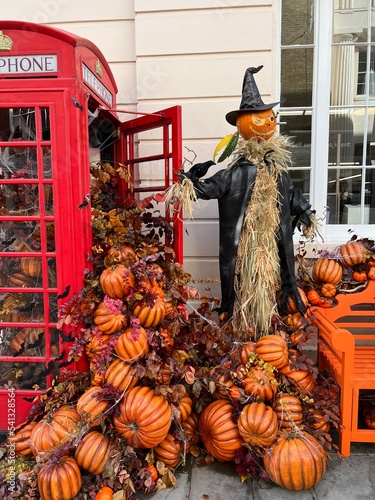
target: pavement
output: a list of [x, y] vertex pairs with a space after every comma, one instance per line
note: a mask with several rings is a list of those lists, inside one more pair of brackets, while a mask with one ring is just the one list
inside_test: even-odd
[[340, 458], [336, 452], [330, 453], [325, 474], [319, 483], [309, 490], [297, 491], [289, 491], [281, 488], [271, 482], [266, 483], [258, 479], [250, 479], [242, 483], [240, 478], [234, 467], [233, 463], [220, 463], [216, 461], [212, 465], [199, 466], [199, 459], [190, 458], [185, 465], [178, 468], [176, 472], [178, 483], [176, 489], [169, 489], [158, 492], [151, 496], [144, 494], [136, 497], [141, 500], [282, 500], [375, 500], [375, 443], [353, 443], [351, 449], [351, 455], [347, 458]]

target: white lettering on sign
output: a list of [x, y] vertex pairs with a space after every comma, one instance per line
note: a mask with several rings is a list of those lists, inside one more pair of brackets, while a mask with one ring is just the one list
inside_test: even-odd
[[9, 56], [0, 56], [0, 74], [18, 74], [41, 73], [56, 73], [58, 68], [57, 59], [57, 55], [51, 54], [47, 54], [43, 55], [31, 55]]
[[84, 63], [82, 66], [83, 80], [111, 107], [113, 100], [112, 94], [95, 75]]

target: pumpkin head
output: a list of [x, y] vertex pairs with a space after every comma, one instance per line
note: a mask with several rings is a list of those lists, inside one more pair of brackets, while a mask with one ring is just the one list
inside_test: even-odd
[[341, 281], [342, 277], [342, 268], [340, 264], [336, 261], [332, 259], [324, 258], [319, 258], [314, 264], [312, 271], [312, 276], [313, 280], [319, 283], [331, 283], [337, 285]]
[[156, 460], [163, 462], [167, 466], [173, 469], [180, 465], [183, 460], [182, 452], [183, 450], [181, 442], [176, 441], [173, 435], [168, 433], [164, 440], [157, 445], [154, 449], [154, 453]]
[[167, 435], [172, 421], [172, 411], [169, 404], [163, 396], [157, 395], [151, 388], [144, 386], [138, 386], [127, 391], [119, 404], [119, 415], [112, 418], [117, 431], [125, 440], [128, 444], [134, 448], [153, 448], [163, 441]]
[[250, 444], [251, 446], [267, 448], [271, 446], [275, 439], [278, 433], [278, 421], [277, 416], [270, 406], [268, 406], [261, 402], [254, 402], [243, 407], [238, 422], [239, 431], [244, 441]]
[[326, 468], [326, 456], [322, 447], [316, 439], [311, 435], [304, 431], [292, 432], [288, 431], [280, 434], [273, 448], [265, 453], [263, 459], [265, 469], [271, 480], [281, 487], [290, 490], [307, 490], [318, 484], [325, 472]]
[[64, 456], [56, 463], [51, 465], [48, 461], [38, 474], [38, 488], [41, 500], [71, 500], [77, 495], [82, 485], [82, 480], [79, 467], [76, 461], [72, 457]]
[[236, 120], [236, 125], [239, 132], [244, 139], [259, 138], [264, 140], [268, 140], [275, 134], [276, 128], [276, 115], [272, 108], [265, 110], [258, 110], [241, 113]]
[[107, 461], [109, 460], [112, 450], [112, 448], [109, 439], [98, 431], [92, 431], [87, 433], [80, 442], [76, 449], [74, 458], [79, 466], [85, 470], [93, 474], [101, 474]]
[[235, 458], [236, 454], [242, 445], [242, 438], [238, 430], [238, 426], [233, 419], [233, 408], [231, 404], [225, 400], [220, 399], [211, 403], [204, 408], [199, 419], [199, 430], [202, 441], [207, 452], [212, 456], [223, 462], [231, 461]]

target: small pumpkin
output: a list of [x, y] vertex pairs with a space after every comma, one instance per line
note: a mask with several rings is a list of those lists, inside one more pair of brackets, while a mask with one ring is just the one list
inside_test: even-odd
[[176, 440], [172, 434], [168, 433], [164, 440], [159, 443], [154, 449], [154, 453], [156, 460], [163, 462], [167, 466], [173, 469], [177, 467], [181, 464], [183, 460], [182, 451], [183, 451], [181, 443]]
[[178, 400], [177, 404], [177, 408], [179, 411], [179, 417], [175, 416], [175, 420], [179, 422], [182, 422], [188, 418], [192, 411], [193, 407], [192, 408], [193, 402], [189, 395], [185, 394]]
[[172, 411], [170, 405], [162, 395], [156, 395], [151, 388], [144, 386], [138, 386], [127, 391], [119, 404], [119, 415], [112, 418], [117, 431], [125, 440], [129, 445], [135, 448], [153, 448], [163, 441], [167, 435], [172, 421]]
[[367, 274], [367, 278], [371, 280], [375, 280], [375, 267], [371, 267], [368, 272]]
[[358, 242], [353, 241], [347, 243], [340, 246], [339, 250], [343, 261], [346, 265], [351, 267], [356, 265], [361, 264], [366, 260], [366, 255], [364, 247]]
[[254, 402], [244, 406], [241, 412], [238, 422], [239, 431], [244, 441], [255, 447], [261, 447], [266, 448], [270, 447], [276, 438], [278, 431], [278, 420], [277, 415], [270, 406], [267, 405], [262, 402]]
[[78, 465], [74, 458], [66, 456], [62, 456], [55, 464], [46, 463], [39, 472], [37, 481], [39, 493], [42, 500], [71, 500], [77, 495], [81, 488], [82, 484], [82, 480], [80, 470]]
[[157, 286], [161, 288], [162, 287], [164, 286], [166, 282], [166, 278], [163, 270], [159, 264], [152, 262], [146, 265], [146, 272], [150, 281], [151, 286], [153, 287]]
[[371, 403], [367, 403], [363, 411], [363, 414], [366, 427], [370, 429], [375, 429], [375, 405]]
[[89, 431], [83, 438], [77, 446], [74, 457], [78, 465], [85, 470], [96, 475], [102, 473], [105, 465], [110, 458], [112, 451], [112, 447], [109, 439], [98, 431]]
[[204, 408], [199, 419], [199, 432], [206, 451], [212, 456], [223, 462], [232, 461], [235, 457], [242, 444], [242, 438], [238, 430], [238, 426], [233, 419], [233, 408], [231, 404], [225, 400], [220, 399], [211, 403]]
[[324, 258], [319, 258], [314, 264], [312, 270], [312, 276], [313, 280], [319, 283], [331, 283], [337, 285], [341, 281], [343, 272], [342, 267], [339, 262], [332, 259]]
[[273, 108], [265, 110], [255, 111], [240, 113], [236, 121], [236, 126], [239, 132], [244, 139], [247, 140], [252, 138], [268, 140], [275, 134], [276, 128], [276, 116]]
[[279, 423], [280, 427], [285, 428], [295, 428], [295, 426], [299, 426], [302, 424], [303, 416], [303, 411], [302, 406], [298, 398], [290, 394], [286, 393], [278, 393], [276, 397], [274, 402], [273, 409], [277, 416]]
[[111, 335], [103, 334], [94, 334], [90, 336], [89, 341], [85, 347], [86, 354], [90, 359], [100, 355], [102, 351], [108, 347], [108, 342], [112, 339]]
[[[289, 295], [287, 298], [287, 311], [289, 314], [293, 314], [299, 312], [299, 310], [294, 297], [293, 295]], [[308, 305], [308, 300], [306, 295], [304, 291], [299, 287], [297, 287], [297, 293], [298, 293], [302, 303], [306, 308]]]
[[94, 500], [112, 500], [113, 498], [114, 493], [113, 489], [107, 486], [104, 486], [100, 488], [100, 489], [97, 493], [94, 498]]
[[316, 290], [309, 290], [307, 293], [307, 297], [310, 304], [315, 305], [319, 304], [321, 299], [321, 298], [318, 291]]
[[94, 313], [94, 322], [100, 331], [108, 335], [110, 335], [119, 331], [128, 325], [128, 320], [121, 311], [122, 303], [120, 304], [115, 301], [111, 304], [111, 299], [105, 298], [103, 302], [100, 303]]
[[325, 433], [329, 433], [331, 426], [331, 424], [329, 420], [325, 420], [324, 415], [322, 412], [316, 411], [312, 411], [309, 416], [308, 419], [312, 426], [313, 427], [317, 430], [321, 431]]
[[258, 366], [254, 366], [247, 373], [245, 377], [242, 382], [242, 387], [245, 393], [253, 398], [263, 401], [269, 401], [273, 398], [276, 393], [277, 385], [278, 385], [276, 379], [272, 373], [267, 373], [266, 370]]
[[31, 456], [33, 452], [31, 443], [30, 438], [32, 431], [37, 424], [36, 420], [31, 422], [27, 424], [22, 424], [15, 429], [14, 435], [8, 435], [8, 442], [14, 446], [14, 450], [17, 455], [24, 457]]
[[[164, 298], [156, 298], [152, 305], [148, 305], [142, 301], [136, 301], [135, 305], [132, 312], [135, 317], [139, 320], [141, 325], [145, 328], [155, 327], [161, 323], [165, 317], [167, 313], [167, 304]], [[153, 287], [153, 291], [158, 287]]]
[[108, 250], [108, 254], [106, 260], [110, 264], [114, 265], [118, 263], [122, 263], [126, 266], [132, 266], [138, 259], [137, 255], [132, 247], [128, 245], [121, 245], [112, 247]]
[[110, 364], [106, 370], [104, 378], [106, 383], [118, 388], [121, 392], [126, 391], [136, 386], [140, 378], [134, 375], [134, 367], [125, 361], [120, 358], [115, 358]]
[[259, 358], [273, 366], [278, 369], [288, 364], [288, 347], [284, 339], [279, 335], [267, 335], [260, 337], [256, 343], [255, 352]]
[[151, 465], [147, 467], [147, 470], [149, 474], [149, 476], [154, 482], [157, 481], [158, 477], [158, 472], [155, 466]]
[[304, 431], [284, 431], [279, 435], [275, 444], [272, 448], [264, 454], [263, 459], [264, 467], [270, 479], [279, 486], [288, 490], [307, 490], [317, 485], [325, 473], [326, 467], [326, 455], [320, 443], [311, 435]]
[[104, 293], [113, 299], [123, 299], [128, 295], [135, 284], [134, 274], [124, 264], [116, 264], [105, 269], [101, 274], [99, 279], [100, 285]]
[[198, 416], [195, 412], [191, 412], [187, 418], [181, 422], [181, 426], [184, 431], [185, 437], [188, 441], [189, 444], [197, 444], [199, 441], [199, 430], [198, 432], [199, 424], [199, 420]]
[[78, 429], [78, 424], [80, 420], [80, 415], [75, 409], [67, 405], [63, 405], [55, 411], [51, 412], [41, 420], [37, 424], [32, 430], [30, 437], [31, 448], [35, 456], [48, 452], [61, 443], [68, 440]]
[[148, 354], [149, 350], [149, 345], [147, 339], [147, 333], [144, 328], [140, 327], [141, 328], [128, 328], [118, 337], [116, 347], [115, 345], [115, 350], [119, 357], [125, 362], [132, 363], [142, 358]]
[[160, 367], [156, 375], [156, 381], [157, 383], [163, 385], [169, 385], [172, 379], [172, 371], [171, 367], [167, 364], [163, 363]]
[[332, 283], [324, 283], [321, 288], [321, 292], [324, 297], [330, 298], [334, 297], [337, 293], [337, 289], [335, 285]]
[[352, 276], [354, 280], [358, 282], [362, 282], [367, 281], [367, 273], [363, 270], [359, 270], [357, 271], [353, 271]]
[[104, 417], [104, 413], [107, 409], [110, 403], [109, 401], [101, 398], [102, 391], [101, 387], [93, 386], [86, 390], [80, 397], [77, 402], [77, 411], [80, 415], [83, 420], [93, 426], [97, 425], [101, 422]]
[[240, 356], [241, 363], [245, 365], [249, 362], [249, 355], [255, 351], [255, 342], [248, 341], [243, 344]]
[[221, 365], [217, 365], [211, 369], [209, 373], [212, 379], [216, 386], [214, 394], [214, 397], [218, 399], [229, 399], [229, 392], [234, 384], [233, 380], [229, 372], [224, 369]]
[[302, 394], [307, 395], [312, 393], [316, 386], [316, 381], [312, 373], [308, 370], [295, 369], [291, 368], [291, 364], [287, 364], [278, 371], [293, 381], [297, 388]]
[[20, 265], [21, 271], [25, 274], [30, 276], [34, 278], [40, 277], [42, 272], [42, 262], [40, 258], [32, 257], [22, 257], [20, 260]]

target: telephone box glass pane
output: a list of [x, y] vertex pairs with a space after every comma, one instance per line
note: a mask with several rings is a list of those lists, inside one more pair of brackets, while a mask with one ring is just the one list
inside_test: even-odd
[[9, 327], [4, 329], [3, 332], [2, 341], [0, 345], [0, 354], [3, 356], [30, 356], [45, 357], [45, 335], [44, 328], [40, 327], [22, 328], [13, 328]]
[[40, 322], [44, 322], [44, 316], [43, 295], [38, 293], [24, 293], [16, 292], [3, 295], [0, 301], [0, 320], [3, 322], [11, 322], [9, 323], [18, 322], [33, 322], [31, 323]]
[[40, 114], [42, 130], [42, 140], [45, 141], [50, 141], [50, 119], [49, 108], [41, 108], [40, 110]]
[[35, 108], [2, 108], [0, 111], [0, 141], [36, 141], [35, 115]]
[[52, 185], [44, 185], [44, 190], [45, 214], [51, 217], [54, 213], [53, 191], [53, 189]]
[[45, 373], [46, 367], [44, 362], [38, 362], [26, 363], [21, 361], [19, 362], [2, 362], [0, 365], [0, 389], [3, 389], [11, 383], [11, 386], [17, 389], [26, 389], [31, 390], [32, 388], [46, 390], [46, 380]]
[[51, 147], [44, 147], [43, 150], [43, 173], [44, 179], [52, 179], [52, 166], [51, 151]]
[[10, 179], [37, 179], [38, 177], [37, 159], [36, 152], [36, 147], [31, 147], [21, 146], [22, 143], [14, 142], [9, 147], [3, 148], [0, 163], [3, 174], [3, 178]]
[[6, 209], [1, 215], [28, 216], [40, 215], [39, 196], [39, 190], [37, 184], [2, 184], [2, 208]]
[[57, 299], [57, 295], [53, 294], [50, 294], [49, 297], [49, 312], [50, 316], [49, 321], [52, 322], [57, 322], [58, 320], [58, 312]]
[[48, 261], [48, 284], [49, 288], [56, 288], [57, 284], [56, 277], [56, 259], [51, 257]]

